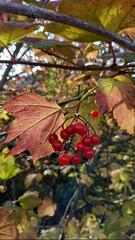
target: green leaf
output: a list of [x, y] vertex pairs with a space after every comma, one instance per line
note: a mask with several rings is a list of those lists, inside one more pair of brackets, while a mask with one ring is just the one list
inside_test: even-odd
[[26, 209], [32, 209], [40, 205], [41, 201], [41, 199], [39, 197], [39, 192], [33, 191], [35, 192], [26, 191], [28, 192], [26, 192], [21, 196], [17, 199], [19, 200], [21, 206]]
[[22, 38], [26, 36], [30, 33], [36, 30], [37, 28], [37, 24], [33, 24], [24, 22], [0, 22], [0, 45], [5, 46], [6, 46], [11, 42], [16, 42]]
[[7, 157], [7, 154], [9, 150], [6, 147], [0, 154], [0, 178], [3, 180], [7, 180], [15, 176], [20, 172], [21, 172], [21, 170], [17, 165], [15, 162], [15, 158], [14, 157], [9, 155]]

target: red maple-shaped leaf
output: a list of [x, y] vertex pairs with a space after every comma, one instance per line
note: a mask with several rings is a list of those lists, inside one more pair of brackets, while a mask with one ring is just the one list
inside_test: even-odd
[[[52, 147], [48, 140], [49, 135], [55, 131], [59, 126], [61, 126], [64, 121], [64, 116], [62, 112], [60, 107], [54, 102], [50, 102], [46, 100], [41, 96], [35, 93], [25, 93], [10, 100], [4, 104], [4, 108], [14, 116], [15, 118], [10, 125], [7, 131], [8, 135], [4, 143], [7, 143], [14, 139], [19, 139], [15, 147], [13, 147], [10, 153], [14, 155], [18, 154], [26, 150], [28, 150], [32, 156], [34, 161], [42, 157], [50, 155], [53, 151]], [[58, 129], [57, 134], [59, 135], [61, 129]]]
[[134, 133], [135, 121], [135, 86], [130, 82], [124, 82], [109, 78], [104, 78], [99, 81], [99, 86], [96, 95], [96, 102], [102, 114], [103, 113], [107, 113], [112, 112], [114, 118], [117, 122], [121, 129], [126, 130], [129, 134], [133, 134]]

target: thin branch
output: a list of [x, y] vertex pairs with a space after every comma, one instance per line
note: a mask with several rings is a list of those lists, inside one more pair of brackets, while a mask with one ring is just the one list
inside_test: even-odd
[[19, 59], [20, 61], [22, 59], [31, 48], [32, 47], [29, 47], [24, 51]]
[[51, 63], [38, 62], [34, 61], [16, 60], [12, 60], [13, 59], [9, 60], [0, 60], [0, 64], [6, 64], [19, 65], [23, 65], [36, 66], [51, 68], [65, 69], [69, 70], [80, 71], [98, 71], [107, 70], [111, 70], [115, 71], [120, 70], [126, 71], [128, 68], [131, 69], [133, 68], [133, 71], [135, 67], [135, 63], [130, 64], [126, 64], [113, 66], [114, 65], [107, 66], [103, 66], [98, 64], [88, 65], [87, 66], [83, 65], [78, 66], [68, 65], [59, 64]]
[[135, 44], [134, 42], [129, 40], [122, 36], [120, 36], [109, 30], [90, 22], [83, 21], [74, 17], [69, 16], [65, 14], [63, 14], [50, 10], [42, 8], [29, 5], [25, 5], [14, 3], [8, 2], [4, 0], [0, 0], [0, 8], [3, 12], [17, 15], [26, 16], [30, 18], [41, 19], [48, 20], [68, 25], [79, 28], [106, 38], [106, 41], [112, 41], [134, 52], [135, 52]]
[[23, 44], [22, 43], [18, 43], [14, 52], [12, 56], [13, 60], [12, 58], [11, 62], [9, 62], [9, 64], [6, 69], [3, 75], [1, 80], [0, 81], [0, 91], [1, 91], [4, 85], [8, 79], [9, 72], [11, 71], [13, 64], [14, 60], [19, 52]]

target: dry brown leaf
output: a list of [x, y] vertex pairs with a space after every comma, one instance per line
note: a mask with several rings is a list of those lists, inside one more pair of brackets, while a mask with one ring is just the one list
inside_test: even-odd
[[38, 211], [38, 215], [39, 217], [50, 216], [54, 216], [55, 212], [57, 208], [57, 205], [53, 202], [51, 198], [48, 197], [48, 198], [43, 199], [42, 203], [38, 208], [37, 213]]
[[0, 240], [17, 240], [18, 238], [18, 232], [16, 226], [15, 226], [13, 221], [8, 210], [9, 209], [3, 208], [1, 206], [0, 211]]

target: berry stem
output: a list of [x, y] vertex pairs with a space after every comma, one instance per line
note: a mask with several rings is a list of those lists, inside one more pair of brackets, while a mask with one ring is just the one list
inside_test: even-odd
[[86, 94], [81, 98], [80, 102], [81, 102], [89, 97], [94, 91], [95, 89], [96, 91], [97, 86], [94, 87], [86, 92]]
[[75, 118], [75, 116], [73, 115], [69, 117], [65, 119], [65, 120], [62, 125], [59, 126], [54, 132], [54, 133], [58, 131], [58, 129], [63, 128], [66, 121], [67, 121], [72, 118]]
[[96, 131], [92, 125], [92, 124], [87, 121], [86, 118], [80, 115], [79, 114], [79, 119], [85, 123], [85, 124], [89, 125], [92, 130], [93, 130], [94, 134], [96, 134]]

